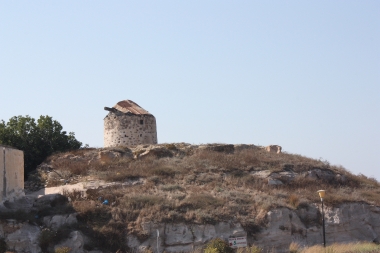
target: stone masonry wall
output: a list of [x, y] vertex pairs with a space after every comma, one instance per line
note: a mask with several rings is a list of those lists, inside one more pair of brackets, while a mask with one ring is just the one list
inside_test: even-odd
[[157, 144], [157, 140], [156, 121], [154, 115], [136, 115], [132, 114], [116, 113], [111, 112], [104, 118], [104, 147], [121, 146], [133, 146], [141, 144]]
[[24, 156], [23, 151], [7, 147], [0, 146], [0, 202], [7, 200], [12, 200], [16, 198], [20, 197], [24, 195]]

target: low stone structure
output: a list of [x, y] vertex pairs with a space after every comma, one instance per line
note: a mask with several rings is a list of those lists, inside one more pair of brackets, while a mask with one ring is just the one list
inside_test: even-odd
[[24, 195], [24, 156], [23, 151], [19, 150], [9, 147], [0, 145], [0, 203], [6, 200], [10, 200], [11, 201]]
[[265, 150], [269, 152], [276, 153], [281, 153], [282, 151], [282, 147], [278, 145], [270, 145], [266, 147], [265, 146]]
[[156, 121], [154, 116], [131, 100], [119, 101], [113, 108], [104, 107], [105, 110], [109, 111], [108, 115], [104, 119], [104, 147], [125, 146], [135, 146], [141, 144], [157, 144], [157, 138]]

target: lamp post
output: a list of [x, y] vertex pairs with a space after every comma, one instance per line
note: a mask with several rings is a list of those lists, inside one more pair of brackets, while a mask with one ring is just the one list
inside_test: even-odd
[[318, 191], [317, 191], [320, 197], [322, 204], [322, 215], [323, 231], [323, 246], [326, 247], [325, 232], [325, 226], [324, 209], [324, 204], [323, 200], [325, 196], [325, 190], [320, 190]]
[[159, 230], [158, 229], [156, 230], [157, 234], [157, 253], [159, 253]]

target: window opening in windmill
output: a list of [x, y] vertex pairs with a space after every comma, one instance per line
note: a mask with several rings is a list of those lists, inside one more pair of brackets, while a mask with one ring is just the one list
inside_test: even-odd
[[143, 125], [143, 120], [140, 120], [140, 124]]

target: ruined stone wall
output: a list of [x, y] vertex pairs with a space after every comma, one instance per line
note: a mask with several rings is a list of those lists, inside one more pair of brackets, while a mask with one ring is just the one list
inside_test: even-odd
[[7, 147], [0, 146], [0, 202], [7, 200], [12, 200], [21, 196], [24, 194], [24, 156], [23, 151]]
[[118, 113], [111, 112], [104, 118], [104, 147], [121, 146], [133, 146], [141, 144], [157, 144], [157, 138], [156, 121], [154, 115], [141, 115]]

